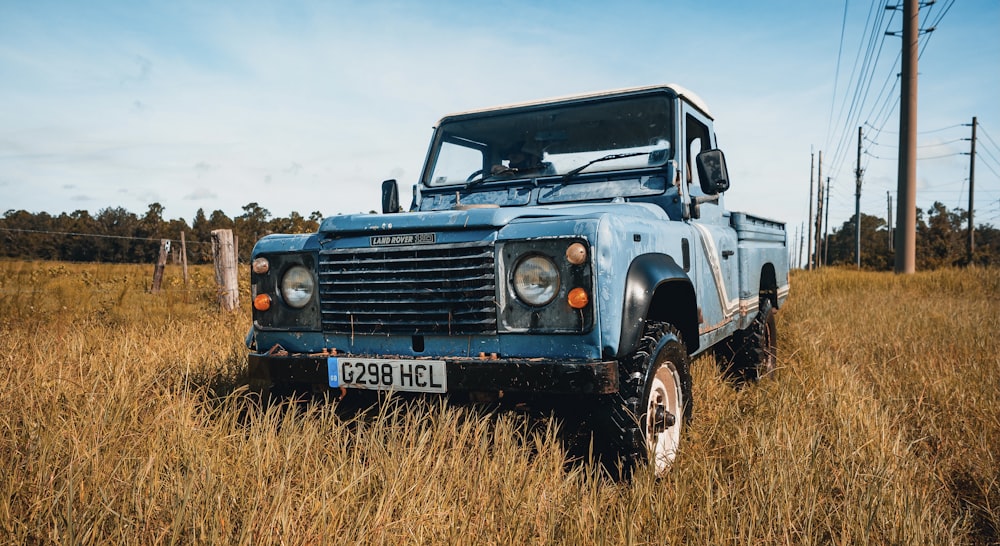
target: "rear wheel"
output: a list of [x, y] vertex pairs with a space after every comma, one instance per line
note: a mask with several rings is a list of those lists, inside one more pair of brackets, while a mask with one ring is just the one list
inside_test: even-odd
[[758, 313], [751, 325], [745, 329], [737, 332], [723, 344], [716, 356], [720, 362], [736, 379], [746, 381], [755, 381], [775, 371], [777, 364], [777, 346], [776, 313], [771, 301], [765, 298], [761, 302]]
[[753, 327], [753, 349], [755, 353], [755, 369], [759, 378], [774, 372], [777, 366], [776, 312], [772, 305], [770, 300], [764, 300], [759, 313], [755, 320]]

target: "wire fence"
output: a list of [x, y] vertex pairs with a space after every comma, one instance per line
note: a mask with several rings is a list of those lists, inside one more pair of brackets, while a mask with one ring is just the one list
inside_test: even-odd
[[[57, 231], [28, 229], [0, 227], [0, 231], [20, 233], [26, 233], [56, 235], [71, 236], [90, 237], [108, 239], [131, 240], [153, 242], [159, 242], [163, 240], [168, 240], [172, 243], [176, 242], [181, 243], [180, 239], [172, 239], [165, 237], [143, 237], [103, 234]], [[212, 244], [210, 241], [201, 241], [185, 240], [185, 244], [189, 245]]]

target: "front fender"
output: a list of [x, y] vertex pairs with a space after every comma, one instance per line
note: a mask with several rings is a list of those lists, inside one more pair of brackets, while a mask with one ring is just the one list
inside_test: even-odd
[[[647, 319], [671, 323], [681, 331], [690, 354], [698, 348], [697, 309], [693, 286], [687, 274], [669, 255], [656, 253], [639, 255], [630, 265], [626, 278], [620, 341], [616, 357], [620, 360], [631, 354], [636, 350]], [[670, 289], [660, 291], [661, 287]]]

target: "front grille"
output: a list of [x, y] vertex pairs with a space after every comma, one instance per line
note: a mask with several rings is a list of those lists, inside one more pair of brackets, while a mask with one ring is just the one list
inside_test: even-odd
[[405, 334], [412, 335], [435, 334], [459, 335], [466, 334], [494, 334], [497, 328], [495, 295], [496, 287], [493, 243], [471, 243], [326, 250], [320, 253], [319, 279], [323, 330], [330, 333], [359, 334]]

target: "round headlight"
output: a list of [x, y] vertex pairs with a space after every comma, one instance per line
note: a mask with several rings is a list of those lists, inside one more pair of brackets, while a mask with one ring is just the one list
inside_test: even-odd
[[527, 304], [535, 306], [544, 306], [553, 300], [559, 291], [560, 279], [558, 270], [553, 262], [546, 257], [539, 255], [534, 255], [521, 260], [516, 266], [513, 275], [513, 288], [517, 297]]
[[287, 270], [281, 281], [281, 292], [285, 303], [294, 308], [303, 308], [311, 299], [315, 288], [315, 284], [312, 273], [306, 268], [302, 266], [295, 266]]

